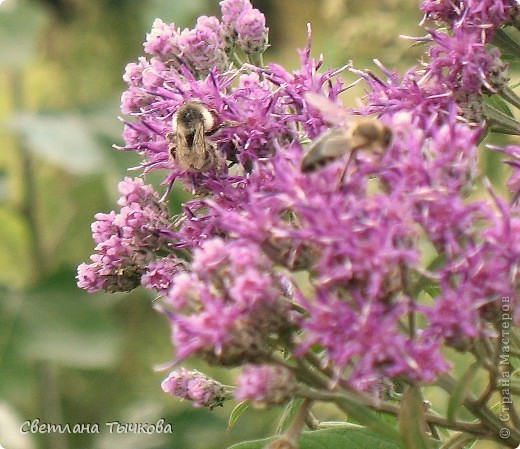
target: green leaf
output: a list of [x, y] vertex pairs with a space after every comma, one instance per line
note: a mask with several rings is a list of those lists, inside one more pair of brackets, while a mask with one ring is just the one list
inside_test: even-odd
[[491, 106], [497, 110], [505, 114], [510, 117], [514, 118], [514, 115], [509, 106], [504, 99], [497, 95], [493, 95], [489, 96], [484, 96], [485, 103]]
[[[424, 276], [425, 275], [420, 275], [415, 283], [413, 291], [416, 297], [421, 291], [424, 291], [433, 297], [437, 296], [440, 292], [440, 288], [437, 282]], [[445, 256], [441, 254], [434, 258], [432, 262], [427, 266], [428, 271], [434, 271], [441, 267], [445, 262]]]
[[60, 115], [40, 114], [19, 114], [14, 116], [9, 123], [12, 128], [24, 136], [30, 149], [43, 158], [73, 174], [82, 175], [98, 172], [106, 168], [104, 155], [95, 138], [94, 133], [84, 118], [78, 114], [69, 113]]
[[0, 41], [2, 44], [0, 47], [0, 65], [12, 69], [23, 67], [35, 54], [36, 48], [46, 17], [43, 8], [39, 7], [38, 2], [7, 0], [4, 2], [0, 2]]
[[[299, 449], [345, 449], [349, 448], [362, 449], [398, 449], [402, 447], [399, 443], [390, 441], [367, 428], [352, 428], [346, 427], [320, 430], [309, 432], [303, 432], [298, 442]], [[277, 437], [265, 439], [245, 442], [234, 445], [228, 449], [261, 449], [270, 442], [275, 441]]]
[[492, 130], [500, 129], [501, 133], [513, 135], [520, 135], [520, 123], [511, 117], [507, 114], [487, 103], [484, 103], [484, 112], [489, 124], [492, 128]]
[[427, 293], [433, 298], [434, 298], [440, 295], [441, 291], [441, 289], [439, 285], [433, 282], [429, 284], [424, 286], [423, 290]]
[[476, 362], [472, 363], [461, 377], [451, 394], [447, 409], [447, 417], [450, 422], [455, 422], [457, 416], [457, 412], [467, 395], [470, 390], [473, 380], [478, 371], [479, 363]]
[[351, 420], [368, 427], [378, 434], [390, 440], [399, 441], [399, 434], [393, 425], [387, 422], [380, 417], [379, 413], [375, 412], [368, 407], [358, 402], [357, 398], [344, 396], [335, 401], [337, 406], [347, 414]]
[[502, 99], [512, 105], [518, 109], [520, 109], [520, 98], [513, 90], [506, 86], [504, 88], [500, 90], [499, 94], [501, 99]]
[[289, 427], [301, 406], [303, 399], [299, 398], [295, 398], [288, 402], [288, 403], [284, 408], [281, 418], [279, 422], [276, 430], [276, 434], [281, 434]]
[[227, 430], [228, 432], [232, 430], [236, 422], [241, 415], [249, 408], [250, 402], [248, 401], [242, 401], [235, 406], [230, 415], [228, 422], [228, 426]]
[[424, 406], [421, 393], [420, 388], [416, 386], [410, 386], [405, 390], [401, 404], [401, 409], [398, 420], [400, 432], [406, 448], [423, 449], [431, 449], [430, 441], [426, 433], [426, 422], [424, 414]]
[[520, 46], [516, 40], [514, 39], [507, 33], [502, 29], [497, 29], [494, 35], [492, 40], [492, 44], [495, 45], [504, 51], [512, 55], [516, 59], [520, 58]]

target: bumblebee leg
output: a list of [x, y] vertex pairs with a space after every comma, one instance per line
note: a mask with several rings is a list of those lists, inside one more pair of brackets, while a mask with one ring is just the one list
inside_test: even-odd
[[340, 173], [337, 184], [337, 189], [339, 189], [344, 182], [344, 179], [353, 159], [354, 161], [357, 154], [358, 148], [354, 148], [350, 153]]

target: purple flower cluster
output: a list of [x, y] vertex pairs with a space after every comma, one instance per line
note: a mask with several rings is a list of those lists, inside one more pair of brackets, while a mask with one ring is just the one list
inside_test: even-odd
[[263, 53], [268, 47], [268, 30], [265, 25], [265, 16], [258, 10], [253, 8], [249, 0], [225, 0], [220, 3], [222, 12], [222, 22], [216, 17], [200, 16], [194, 28], [181, 30], [173, 24], [166, 24], [160, 18], [154, 21], [151, 32], [147, 34], [144, 46], [145, 52], [160, 59], [168, 68], [173, 67], [177, 69], [181, 67], [188, 68], [190, 72], [200, 77], [206, 75], [214, 68], [224, 71], [229, 67], [234, 56], [233, 52], [238, 49], [247, 55], [253, 55]]
[[479, 29], [484, 33], [491, 33], [501, 25], [511, 20], [518, 11], [517, 9], [518, 5], [514, 0], [424, 0], [421, 4], [421, 9], [429, 19], [444, 22], [454, 28], [470, 28]]
[[234, 395], [237, 400], [242, 401], [248, 400], [253, 402], [256, 407], [261, 408], [273, 405], [281, 404], [290, 399], [297, 389], [297, 383], [292, 371], [283, 366], [266, 364], [262, 365], [255, 365], [247, 364], [244, 368], [237, 381], [237, 388]]
[[288, 327], [287, 318], [289, 303], [283, 295], [283, 283], [273, 272], [270, 260], [261, 253], [258, 246], [247, 241], [235, 240], [227, 243], [217, 237], [204, 242], [200, 248], [194, 251], [191, 271], [178, 274], [172, 280], [172, 287], [167, 295], [165, 312], [172, 322], [172, 338], [179, 358], [184, 358], [194, 353], [208, 361], [222, 365], [238, 365], [244, 362], [266, 359], [271, 351], [266, 341], [268, 336], [280, 333]]
[[[485, 119], [484, 104], [482, 94], [500, 92], [509, 81], [508, 66], [500, 57], [500, 51], [495, 47], [489, 48], [489, 44], [497, 29], [517, 17], [519, 12], [517, 3], [513, 0], [465, 1], [424, 0], [421, 7], [426, 14], [425, 17], [444, 22], [445, 28], [437, 30], [428, 29], [430, 37], [421, 39], [429, 44], [427, 52], [428, 59], [423, 67], [410, 69], [401, 79], [397, 74], [383, 69], [388, 78], [385, 82], [369, 72], [360, 74], [366, 79], [371, 88], [368, 104], [369, 112], [395, 111], [412, 110], [415, 115], [430, 120], [438, 115], [445, 115], [455, 102], [457, 114], [471, 124], [481, 124]], [[423, 129], [429, 125], [424, 122]]]
[[[500, 89], [499, 54], [486, 48], [493, 29], [510, 18], [512, 2], [494, 2], [486, 8], [479, 6], [490, 2], [422, 2], [428, 17], [448, 22], [449, 31], [430, 31], [433, 41], [425, 69], [408, 71], [402, 78], [386, 70], [387, 81], [362, 71], [370, 90], [362, 114], [376, 113], [393, 134], [391, 145], [378, 151], [363, 150], [340, 157], [311, 172], [302, 171], [301, 162], [308, 144], [331, 127], [349, 128], [352, 114], [337, 101], [343, 87], [338, 70], [319, 71], [322, 61], [310, 57], [310, 44], [300, 52], [301, 67], [292, 74], [279, 65], [238, 64], [234, 49], [241, 48], [245, 55], [263, 52], [267, 46], [265, 19], [247, 0], [221, 1], [222, 19], [201, 17], [193, 29], [181, 31], [157, 19], [144, 47], [152, 57], [127, 66], [125, 78], [130, 88], [122, 96], [122, 111], [131, 116], [124, 126], [125, 150], [137, 150], [143, 157], [142, 170], [169, 169], [164, 184], [170, 187], [177, 178], [198, 195], [184, 204], [182, 213], [172, 221], [157, 194], [139, 180], [126, 179], [121, 185], [120, 213], [98, 214], [93, 229], [96, 251], [91, 264], [79, 266], [78, 285], [87, 290], [126, 291], [140, 284], [164, 297], [160, 307], [172, 326], [172, 338], [178, 360], [194, 355], [214, 364], [229, 366], [249, 364], [240, 378], [236, 397], [268, 403], [280, 402], [295, 389], [292, 377], [276, 363], [279, 348], [289, 351], [293, 360], [308, 361], [319, 351], [321, 359], [314, 369], [329, 367], [330, 385], [346, 385], [365, 390], [395, 376], [428, 383], [450, 367], [440, 348], [445, 343], [460, 350], [470, 349], [472, 339], [492, 335], [499, 316], [500, 298], [510, 297], [516, 323], [520, 322], [517, 293], [520, 256], [520, 212], [492, 192], [482, 199], [468, 199], [477, 180], [477, 145], [483, 129], [466, 123], [482, 123], [482, 92]], [[180, 106], [193, 99], [203, 102], [218, 121], [216, 133], [204, 136], [228, 163], [224, 167], [196, 173], [179, 169], [169, 154], [172, 118]], [[162, 387], [176, 396], [198, 398], [182, 381], [185, 372], [171, 374]], [[268, 379], [280, 377], [284, 390], [268, 384]], [[518, 191], [518, 173], [509, 184]], [[518, 158], [517, 148], [505, 150]]]
[[108, 214], [98, 213], [95, 217], [97, 221], [92, 224], [93, 239], [98, 244], [95, 248], [96, 252], [91, 258], [92, 264], [81, 264], [78, 269], [78, 286], [90, 292], [101, 290], [110, 291], [130, 291], [139, 285], [141, 276], [145, 272], [147, 264], [152, 261], [156, 254], [166, 243], [166, 239], [161, 232], [170, 226], [167, 210], [165, 204], [159, 202], [159, 197], [152, 187], [143, 183], [142, 179], [134, 179], [126, 178], [118, 186], [121, 196], [117, 203], [121, 206], [119, 213], [113, 211]]
[[[387, 80], [383, 80], [368, 72], [359, 72], [367, 81], [371, 89], [365, 111], [395, 117], [397, 111], [410, 111], [421, 132], [415, 132], [415, 138], [423, 139], [420, 162], [414, 149], [401, 154], [396, 164], [410, 182], [407, 188], [409, 201], [417, 201], [413, 208], [414, 220], [425, 232], [443, 263], [435, 274], [438, 291], [433, 307], [420, 306], [431, 326], [423, 330], [426, 336], [442, 336], [442, 341], [461, 350], [470, 349], [472, 337], [489, 334], [489, 322], [496, 324], [501, 298], [509, 298], [516, 303], [518, 286], [517, 269], [520, 259], [513, 230], [518, 219], [518, 208], [508, 206], [491, 192], [489, 201], [466, 201], [476, 180], [476, 147], [481, 129], [472, 130], [456, 123], [460, 120], [483, 124], [484, 104], [482, 95], [502, 90], [508, 81], [506, 64], [500, 60], [498, 49], [486, 47], [498, 27], [512, 20], [518, 13], [518, 5], [513, 1], [497, 2], [460, 2], [424, 1], [421, 6], [428, 18], [445, 21], [448, 27], [447, 31], [429, 30], [433, 41], [428, 51], [429, 60], [421, 70], [411, 69], [400, 79], [396, 74], [386, 70]], [[408, 182], [398, 176], [385, 182], [390, 186]], [[514, 157], [518, 150], [512, 146], [504, 151]], [[508, 185], [514, 191], [515, 171]], [[408, 149], [413, 147], [408, 136]], [[520, 313], [516, 310], [516, 320], [520, 319]], [[396, 143], [390, 154], [400, 145]], [[514, 169], [517, 162], [510, 161]], [[390, 173], [381, 175], [384, 180]]]
[[268, 43], [268, 28], [266, 28], [265, 16], [258, 10], [253, 8], [249, 0], [225, 0], [220, 2], [222, 14], [223, 32], [230, 51], [236, 45], [245, 53], [249, 55], [252, 54], [262, 53], [267, 49]]
[[195, 407], [208, 407], [210, 410], [216, 407], [221, 406], [226, 398], [226, 392], [224, 386], [219, 382], [211, 378], [196, 370], [189, 371], [183, 368], [179, 370], [172, 371], [166, 379], [162, 382], [161, 387], [165, 392], [182, 399], [192, 400]]

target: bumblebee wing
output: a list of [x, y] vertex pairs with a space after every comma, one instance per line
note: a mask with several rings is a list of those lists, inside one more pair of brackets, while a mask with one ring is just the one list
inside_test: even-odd
[[332, 128], [324, 133], [312, 143], [302, 159], [301, 167], [302, 171], [307, 172], [313, 171], [323, 164], [328, 161], [342, 156], [350, 152], [354, 147], [352, 144], [352, 140], [347, 132], [342, 129]]
[[174, 144], [175, 148], [175, 152], [178, 156], [182, 158], [183, 157], [185, 158], [189, 153], [189, 145], [185, 134], [180, 132], [176, 132], [175, 135]]
[[200, 125], [196, 126], [191, 147], [191, 167], [196, 170], [204, 170], [206, 163], [207, 159], [208, 145], [206, 141], [203, 124], [201, 123]]
[[175, 143], [170, 148], [171, 154], [176, 164], [180, 169], [190, 171], [197, 171], [196, 152], [193, 147], [193, 134], [188, 134], [178, 131], [175, 135]]

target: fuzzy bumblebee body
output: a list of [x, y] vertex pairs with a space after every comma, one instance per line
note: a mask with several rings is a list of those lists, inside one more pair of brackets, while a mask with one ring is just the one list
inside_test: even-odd
[[211, 135], [218, 127], [213, 113], [203, 102], [196, 100], [189, 100], [182, 105], [175, 114], [172, 121], [172, 132], [168, 133], [167, 137], [170, 142], [169, 151], [172, 158], [177, 166], [182, 170], [194, 172], [202, 172], [214, 169], [221, 165], [222, 159], [219, 155], [215, 143], [208, 139], [208, 135]]

